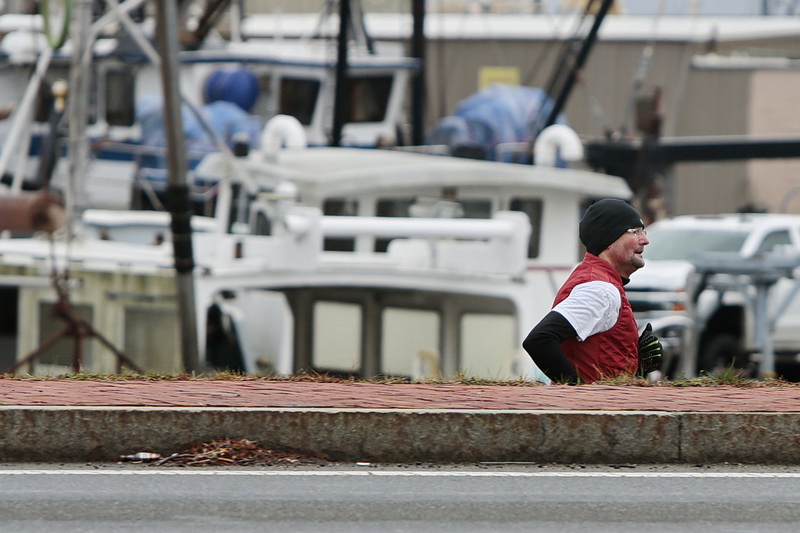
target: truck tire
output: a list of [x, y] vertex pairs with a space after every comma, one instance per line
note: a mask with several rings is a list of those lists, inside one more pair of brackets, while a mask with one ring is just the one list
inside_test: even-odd
[[710, 338], [699, 351], [698, 358], [698, 374], [718, 375], [730, 369], [738, 369], [744, 372], [747, 364], [744, 352], [738, 339], [733, 335], [724, 333], [720, 333]]

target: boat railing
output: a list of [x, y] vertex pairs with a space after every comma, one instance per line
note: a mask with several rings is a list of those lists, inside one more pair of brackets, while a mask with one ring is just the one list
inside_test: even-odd
[[323, 217], [321, 227], [324, 237], [350, 238], [367, 237], [392, 239], [385, 253], [369, 252], [343, 252], [355, 256], [383, 257], [381, 262], [398, 266], [425, 269], [518, 276], [525, 272], [527, 264], [527, 249], [531, 228], [529, 219], [524, 213], [509, 211], [500, 211], [491, 219], [464, 219], [340, 216]]
[[[197, 263], [211, 270], [219, 269], [276, 270], [309, 271], [321, 265], [366, 268], [372, 267], [433, 272], [455, 272], [471, 274], [492, 274], [514, 277], [523, 277], [527, 266], [527, 244], [531, 229], [530, 221], [523, 212], [499, 211], [490, 219], [341, 216], [323, 216], [318, 208], [299, 205], [282, 205], [271, 211], [269, 231], [265, 234], [225, 232], [214, 218], [193, 217], [195, 248]], [[94, 238], [140, 244], [158, 244], [168, 240], [169, 217], [167, 213], [135, 211], [124, 213], [114, 211], [88, 210], [83, 213], [83, 221]], [[374, 239], [391, 239], [385, 252], [372, 251], [334, 252], [324, 250], [324, 238]]]
[[[322, 267], [340, 269], [388, 271], [396, 272], [409, 271], [432, 274], [452, 273], [501, 276], [515, 278], [524, 276], [527, 263], [527, 242], [531, 229], [527, 216], [518, 212], [498, 212], [493, 219], [434, 219], [352, 216], [323, 216], [317, 208], [294, 205], [285, 210], [283, 216], [273, 221], [268, 235], [225, 233], [195, 233], [198, 263], [225, 270], [236, 268], [267, 270], [311, 271]], [[351, 238], [356, 239], [364, 237], [391, 239], [386, 252], [370, 251], [324, 251], [325, 237]]]

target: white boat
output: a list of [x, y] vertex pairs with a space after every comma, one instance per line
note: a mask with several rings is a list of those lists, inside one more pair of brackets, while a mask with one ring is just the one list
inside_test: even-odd
[[[0, 29], [4, 34], [0, 46], [0, 109], [12, 114], [0, 123], [0, 173], [15, 190], [46, 185], [65, 191], [72, 187], [67, 157], [58, 157], [52, 171], [42, 168], [41, 159], [56, 123], [51, 112], [49, 91], [61, 80], [70, 80], [70, 71], [76, 68], [76, 56], [84, 57], [80, 66], [88, 80], [85, 95], [67, 86], [71, 99], [85, 98], [87, 161], [82, 185], [75, 192], [78, 207], [126, 209], [157, 204], [166, 178], [163, 134], [159, 136], [158, 121], [163, 119], [158, 53], [153, 46], [153, 22], [149, 19], [124, 27], [128, 31], [120, 37], [117, 11], [111, 10], [88, 28], [85, 46], [77, 51], [70, 41], [54, 51], [46, 41], [40, 15], [0, 15]], [[207, 151], [233, 149], [235, 132], [248, 132], [251, 146], [257, 145], [257, 134], [269, 119], [279, 114], [295, 116], [301, 123], [309, 145], [330, 145], [335, 131], [337, 45], [336, 38], [322, 37], [251, 39], [247, 41], [228, 41], [211, 36], [197, 49], [181, 50], [176, 70], [186, 108], [184, 118], [191, 169]], [[348, 51], [344, 114], [336, 145], [367, 147], [402, 145], [407, 126], [405, 103], [410, 78], [419, 67], [419, 61], [403, 55], [399, 45], [390, 43], [365, 44], [362, 40], [352, 40]], [[138, 8], [141, 1], [129, 0], [115, 9], [126, 13]], [[68, 148], [62, 131], [59, 152]], [[77, 148], [73, 139], [68, 149]]]
[[[579, 259], [578, 222], [585, 203], [594, 197], [630, 197], [630, 190], [620, 178], [569, 169], [469, 160], [396, 151], [311, 147], [293, 148], [270, 154], [257, 150], [235, 159], [212, 153], [197, 169], [221, 185], [215, 218], [193, 217], [195, 261], [194, 283], [199, 345], [206, 368], [284, 375], [307, 371], [366, 377], [382, 375], [417, 379], [468, 376], [490, 379], [544, 379], [520, 347], [531, 326], [549, 310], [556, 290]], [[168, 219], [166, 213], [86, 210], [83, 215], [84, 229], [70, 241], [35, 238], [0, 240], [0, 283], [4, 284], [2, 308], [17, 308], [16, 330], [5, 332], [5, 341], [15, 345], [17, 371], [39, 374], [67, 372], [74, 362], [73, 342], [66, 338], [29, 358], [64, 322], [51, 314], [57, 295], [51, 285], [53, 272], [69, 274], [62, 283], [76, 312], [144, 372], [183, 372]], [[115, 372], [120, 359], [90, 337], [80, 358], [85, 372]], [[251, 194], [240, 203], [235, 192]]]
[[[259, 136], [258, 149], [205, 153], [194, 169], [195, 177], [208, 186], [215, 210], [192, 218], [194, 316], [201, 359], [192, 367], [280, 375], [309, 371], [364, 377], [449, 378], [462, 375], [493, 379], [544, 379], [521, 348], [522, 339], [533, 324], [548, 311], [556, 291], [579, 258], [578, 224], [582, 208], [594, 197], [631, 197], [623, 179], [570, 169], [460, 159], [387, 150], [314, 147], [316, 119], [286, 122], [276, 136], [270, 126], [286, 115], [280, 115]], [[9, 310], [0, 333], [10, 369], [40, 375], [76, 370], [102, 374], [128, 368], [145, 372], [174, 373], [185, 371], [169, 216], [162, 212], [85, 209], [74, 232], [50, 239], [37, 237], [0, 240], [0, 309]], [[85, 130], [90, 138], [103, 138], [97, 149], [118, 150], [124, 144], [138, 158], [137, 146], [113, 135], [141, 125], [134, 123], [111, 128], [110, 115], [129, 123], [130, 113], [105, 114], [111, 97], [130, 83], [146, 83], [148, 67], [127, 66], [117, 54], [91, 64], [104, 76], [97, 77], [97, 120]], [[208, 49], [184, 54], [180, 69], [182, 85], [199, 94], [203, 72], [257, 55], [250, 45], [230, 43], [224, 53]], [[366, 56], [363, 76], [377, 83], [387, 110], [391, 109], [413, 64], [404, 60], [382, 67]], [[90, 162], [85, 191], [96, 192], [96, 176], [116, 175], [123, 188], [137, 179], [115, 169], [113, 160], [97, 157]], [[290, 61], [250, 61], [251, 68], [279, 69], [263, 73], [262, 83], [274, 76], [297, 81]], [[380, 135], [377, 119], [345, 124], [343, 138]], [[327, 111], [326, 99], [311, 99], [310, 118]], [[396, 131], [395, 114], [385, 112], [386, 131]], [[322, 63], [313, 71], [330, 76], [330, 63]], [[121, 207], [92, 200], [81, 205]], [[357, 74], [359, 62], [354, 54], [350, 75]], [[105, 138], [89, 133], [108, 128]], [[33, 94], [35, 75], [24, 95]], [[543, 131], [541, 142], [553, 142]]]

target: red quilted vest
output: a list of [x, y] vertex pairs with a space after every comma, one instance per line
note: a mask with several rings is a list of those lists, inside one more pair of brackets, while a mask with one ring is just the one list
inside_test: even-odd
[[563, 351], [583, 382], [590, 383], [602, 378], [635, 373], [638, 367], [638, 331], [631, 307], [626, 297], [621, 278], [610, 264], [596, 256], [587, 253], [582, 263], [578, 265], [556, 295], [554, 306], [565, 299], [576, 285], [591, 281], [604, 281], [612, 284], [620, 291], [621, 305], [619, 317], [615, 325], [607, 331], [593, 335], [581, 342], [576, 338], [566, 340], [562, 344]]

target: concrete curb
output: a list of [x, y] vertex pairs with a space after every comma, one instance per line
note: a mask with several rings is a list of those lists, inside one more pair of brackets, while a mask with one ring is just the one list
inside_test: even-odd
[[185, 450], [190, 445], [219, 438], [250, 439], [265, 448], [311, 454], [333, 460], [399, 463], [412, 462], [495, 462], [518, 461], [549, 463], [713, 463], [722, 462], [800, 464], [800, 413], [676, 413], [633, 411], [575, 411], [351, 409], [196, 408], [106, 407], [0, 407], [0, 460], [7, 462], [59, 462], [112, 461], [121, 455], [151, 450], [166, 455]]

